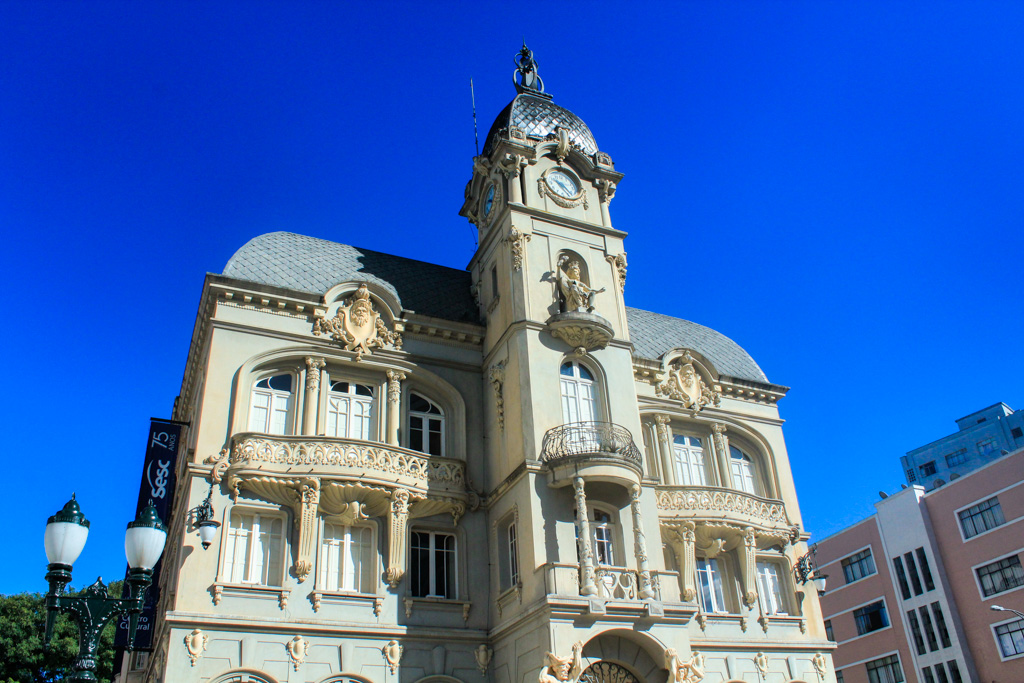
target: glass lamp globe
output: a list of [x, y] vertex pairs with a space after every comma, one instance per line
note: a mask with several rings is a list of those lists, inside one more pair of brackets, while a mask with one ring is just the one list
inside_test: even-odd
[[209, 548], [215, 538], [217, 530], [221, 524], [214, 520], [205, 520], [197, 523], [202, 547], [205, 549]]
[[48, 562], [52, 564], [73, 565], [83, 550], [88, 536], [90, 523], [83, 515], [73, 493], [72, 499], [67, 502], [62, 509], [48, 519], [44, 536], [44, 546]]
[[128, 524], [125, 539], [125, 552], [130, 568], [137, 569], [152, 570], [159, 560], [165, 545], [167, 534], [166, 528], [161, 521], [151, 500], [148, 505], [141, 511], [136, 520]]
[[826, 582], [827, 577], [823, 576], [818, 576], [813, 579], [813, 582], [819, 594], [823, 594], [825, 592]]

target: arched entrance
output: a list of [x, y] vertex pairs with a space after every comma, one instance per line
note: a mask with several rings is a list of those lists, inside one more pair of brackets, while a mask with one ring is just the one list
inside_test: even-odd
[[593, 663], [585, 669], [579, 679], [581, 683], [642, 683], [630, 670], [614, 662], [601, 660]]
[[580, 683], [667, 683], [668, 673], [662, 662], [657, 661], [664, 650], [663, 646], [648, 635], [620, 629], [615, 629], [600, 634], [587, 641], [582, 652], [584, 671], [580, 678]]

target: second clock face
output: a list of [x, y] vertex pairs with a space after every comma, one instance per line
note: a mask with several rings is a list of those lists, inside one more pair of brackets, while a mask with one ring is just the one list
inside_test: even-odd
[[486, 194], [484, 202], [484, 216], [487, 217], [490, 215], [493, 205], [496, 189], [494, 184], [492, 183], [489, 187]]
[[553, 170], [546, 175], [546, 182], [551, 191], [560, 196], [567, 199], [575, 197], [579, 191], [575, 181], [570, 176], [563, 172], [558, 170]]

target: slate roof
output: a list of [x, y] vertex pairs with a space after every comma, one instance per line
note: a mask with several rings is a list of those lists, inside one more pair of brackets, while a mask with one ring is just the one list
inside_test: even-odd
[[[240, 248], [225, 265], [223, 276], [313, 294], [323, 294], [337, 283], [354, 280], [375, 283], [388, 290], [400, 300], [404, 308], [420, 314], [452, 321], [480, 324], [478, 310], [471, 294], [470, 272], [287, 232], [274, 232], [255, 237]], [[707, 327], [682, 319], [634, 308], [627, 307], [626, 311], [631, 338], [638, 356], [654, 360], [674, 348], [687, 348], [698, 352], [709, 359], [720, 374], [768, 384], [767, 377], [749, 354], [729, 338]]]
[[750, 355], [734, 341], [712, 329], [686, 320], [634, 308], [626, 307], [630, 337], [634, 345], [636, 355], [650, 359], [657, 359], [665, 353], [675, 348], [687, 348], [698, 352], [710, 360], [720, 374], [768, 384], [767, 377]]
[[274, 232], [255, 237], [240, 248], [225, 265], [223, 276], [309, 293], [322, 294], [341, 281], [352, 280], [375, 283], [388, 290], [398, 298], [404, 308], [420, 314], [452, 321], [480, 324], [478, 310], [471, 294], [470, 272], [287, 232]]
[[580, 118], [570, 111], [554, 103], [549, 96], [525, 93], [516, 96], [497, 116], [486, 138], [483, 155], [488, 156], [493, 148], [495, 140], [499, 135], [507, 139], [509, 126], [515, 126], [523, 130], [529, 138], [543, 139], [560, 127], [567, 131], [570, 142], [588, 156], [598, 152], [598, 146], [589, 128]]

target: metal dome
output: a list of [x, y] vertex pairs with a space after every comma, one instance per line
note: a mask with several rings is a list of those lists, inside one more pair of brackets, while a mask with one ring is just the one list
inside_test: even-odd
[[543, 139], [555, 132], [558, 127], [566, 130], [571, 144], [587, 156], [592, 155], [599, 150], [593, 135], [588, 127], [580, 118], [570, 111], [554, 103], [549, 95], [543, 93], [525, 92], [516, 96], [496, 118], [488, 134], [483, 152], [486, 157], [490, 154], [498, 140], [505, 140], [509, 138], [509, 131], [512, 126], [522, 130], [528, 138]]

